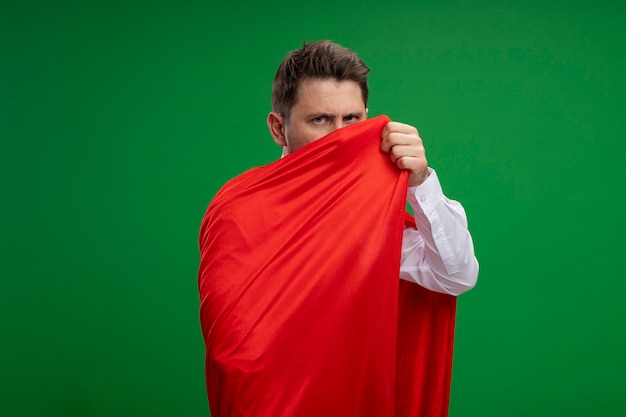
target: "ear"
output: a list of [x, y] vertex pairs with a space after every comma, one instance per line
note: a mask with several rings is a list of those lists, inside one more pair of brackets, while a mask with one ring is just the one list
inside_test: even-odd
[[365, 110], [365, 117], [367, 120], [369, 110], [367, 107]]
[[285, 133], [285, 120], [283, 116], [275, 112], [270, 112], [267, 119], [268, 128], [276, 144], [282, 147], [286, 146]]

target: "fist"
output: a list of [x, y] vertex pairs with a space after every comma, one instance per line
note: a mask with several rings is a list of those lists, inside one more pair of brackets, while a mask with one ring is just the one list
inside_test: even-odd
[[396, 165], [399, 169], [405, 169], [409, 171], [408, 186], [417, 186], [424, 182], [429, 176], [428, 166], [422, 141], [416, 128], [409, 125], [392, 121], [387, 124], [383, 130], [381, 137], [381, 150], [389, 155], [391, 162]]

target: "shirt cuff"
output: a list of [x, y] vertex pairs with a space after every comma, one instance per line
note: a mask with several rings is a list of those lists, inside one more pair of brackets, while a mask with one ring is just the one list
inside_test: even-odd
[[440, 182], [436, 173], [432, 168], [428, 168], [429, 172], [429, 176], [422, 184], [408, 188], [407, 196], [407, 200], [414, 212], [421, 212], [428, 216], [429, 216], [444, 196]]

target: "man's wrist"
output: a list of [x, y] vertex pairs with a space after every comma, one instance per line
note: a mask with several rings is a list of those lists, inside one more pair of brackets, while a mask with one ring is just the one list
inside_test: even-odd
[[427, 215], [431, 212], [444, 196], [437, 174], [433, 169], [429, 168], [428, 167], [429, 175], [424, 182], [416, 186], [408, 186], [407, 200], [415, 213], [421, 212]]
[[423, 171], [419, 172], [415, 173], [416, 172], [411, 172], [409, 175], [408, 183], [409, 187], [419, 186], [427, 180], [430, 174], [430, 172], [429, 168], [427, 168]]

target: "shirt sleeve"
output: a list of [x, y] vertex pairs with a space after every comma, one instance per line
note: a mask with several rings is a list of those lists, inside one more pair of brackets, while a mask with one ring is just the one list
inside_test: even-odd
[[475, 287], [478, 274], [478, 262], [475, 256], [473, 242], [468, 229], [466, 214], [460, 203], [445, 197], [435, 171], [429, 168], [430, 174], [426, 181], [418, 186], [408, 188], [407, 199], [414, 212], [417, 230], [408, 227], [404, 229], [400, 272], [400, 278], [414, 282], [432, 291], [454, 295], [458, 295]]

